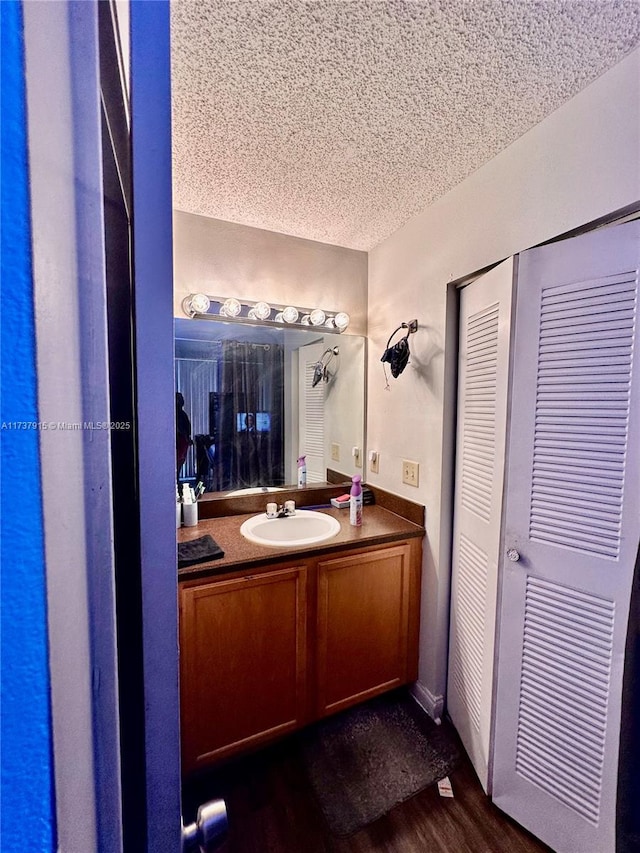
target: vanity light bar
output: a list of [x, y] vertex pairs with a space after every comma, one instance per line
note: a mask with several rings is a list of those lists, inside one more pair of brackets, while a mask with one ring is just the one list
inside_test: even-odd
[[213, 297], [200, 293], [188, 295], [183, 301], [182, 306], [185, 314], [191, 318], [231, 321], [254, 325], [264, 325], [277, 327], [305, 328], [312, 326], [330, 333], [340, 333], [346, 330], [350, 321], [349, 315], [344, 312], [325, 311], [319, 308], [302, 308], [289, 305], [278, 305], [261, 301], [256, 302], [229, 297]]

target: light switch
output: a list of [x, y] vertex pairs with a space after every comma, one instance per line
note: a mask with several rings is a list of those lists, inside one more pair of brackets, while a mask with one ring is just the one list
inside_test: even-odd
[[419, 485], [419, 463], [407, 460], [403, 460], [402, 465], [402, 483], [416, 487]]
[[340, 445], [337, 443], [331, 443], [331, 457], [332, 461], [340, 461]]
[[372, 473], [379, 473], [379, 453], [376, 451], [370, 451], [368, 455], [369, 461], [369, 471]]

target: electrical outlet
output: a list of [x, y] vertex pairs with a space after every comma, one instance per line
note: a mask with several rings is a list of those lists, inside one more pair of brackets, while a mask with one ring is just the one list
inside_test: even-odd
[[376, 451], [370, 451], [368, 455], [369, 457], [369, 469], [371, 473], [379, 473], [379, 453]]
[[412, 486], [417, 487], [419, 482], [419, 463], [407, 460], [403, 460], [402, 465], [402, 483]]
[[340, 461], [340, 445], [337, 443], [331, 443], [331, 457], [332, 461]]

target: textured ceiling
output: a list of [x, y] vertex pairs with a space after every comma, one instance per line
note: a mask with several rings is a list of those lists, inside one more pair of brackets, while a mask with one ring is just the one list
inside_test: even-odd
[[174, 163], [174, 207], [185, 211], [362, 250], [371, 248], [482, 165], [627, 54], [640, 40], [640, 0], [417, 0], [413, 2], [354, 0], [231, 0], [171, 0]]

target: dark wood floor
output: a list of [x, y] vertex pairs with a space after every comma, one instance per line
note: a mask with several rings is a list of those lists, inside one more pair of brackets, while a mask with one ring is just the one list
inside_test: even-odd
[[345, 839], [337, 838], [331, 834], [315, 801], [294, 738], [290, 738], [255, 754], [235, 761], [195, 782], [184, 784], [184, 821], [193, 820], [198, 804], [212, 798], [223, 797], [227, 805], [230, 829], [228, 838], [219, 853], [364, 853], [368, 851], [386, 851], [390, 853], [542, 853], [550, 850], [499, 811], [484, 794], [471, 765], [462, 748], [463, 760], [450, 777], [454, 793], [454, 799], [440, 798], [436, 785], [426, 789], [363, 830]]

